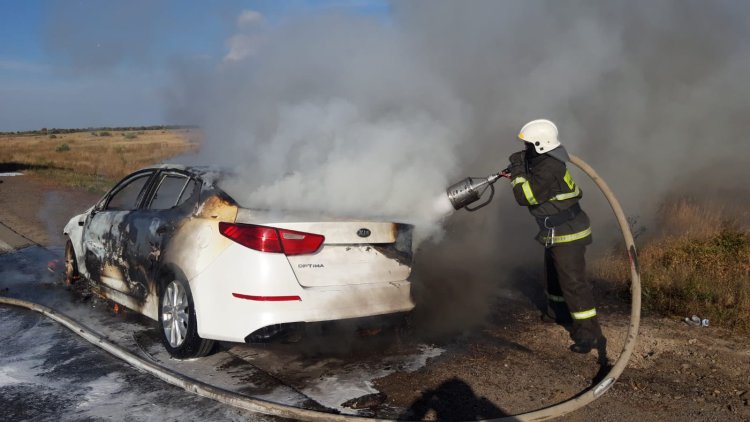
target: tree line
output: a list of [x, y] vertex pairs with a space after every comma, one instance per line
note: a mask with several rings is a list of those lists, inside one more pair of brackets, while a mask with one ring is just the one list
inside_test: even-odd
[[190, 129], [195, 129], [199, 127], [195, 125], [154, 125], [150, 126], [139, 126], [117, 127], [99, 127], [77, 128], [43, 128], [36, 130], [0, 132], [0, 134], [11, 135], [39, 135], [64, 134], [82, 132], [120, 131], [136, 131], [159, 130]]

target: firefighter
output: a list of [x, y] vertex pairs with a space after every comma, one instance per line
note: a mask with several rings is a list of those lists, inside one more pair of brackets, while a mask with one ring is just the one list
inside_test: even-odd
[[525, 150], [510, 155], [510, 179], [514, 194], [519, 205], [527, 207], [539, 226], [539, 232], [536, 238], [545, 247], [544, 258], [548, 306], [542, 317], [544, 321], [571, 325], [571, 336], [574, 344], [569, 347], [572, 352], [588, 353], [593, 349], [606, 350], [606, 341], [598, 322], [592, 287], [585, 277], [585, 249], [592, 241], [590, 220], [579, 204], [582, 194], [581, 190], [575, 183], [566, 167], [569, 156], [558, 139], [558, 128], [549, 120], [542, 119], [532, 121], [523, 126], [518, 136], [525, 144]]

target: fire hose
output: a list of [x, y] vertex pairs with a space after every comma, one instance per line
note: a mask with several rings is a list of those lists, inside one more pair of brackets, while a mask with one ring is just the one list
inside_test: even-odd
[[[639, 268], [634, 240], [626, 217], [618, 201], [605, 181], [586, 163], [581, 159], [571, 154], [570, 161], [588, 175], [604, 195], [613, 210], [624, 239], [630, 263], [631, 283], [631, 320], [623, 350], [615, 363], [604, 377], [597, 383], [573, 398], [545, 408], [496, 420], [501, 421], [541, 421], [564, 415], [580, 408], [592, 402], [605, 393], [615, 382], [624, 370], [635, 347], [640, 320], [641, 300], [641, 292]], [[489, 204], [494, 194], [494, 183], [502, 177], [510, 177], [507, 169], [486, 177], [469, 177], [447, 188], [447, 194], [451, 203], [456, 210], [463, 208], [473, 212]], [[469, 206], [478, 202], [488, 188], [491, 192], [488, 199], [478, 205]]]
[[[299, 408], [271, 402], [247, 396], [217, 387], [189, 377], [134, 354], [74, 320], [48, 307], [27, 301], [0, 296], [0, 304], [25, 308], [42, 314], [71, 330], [86, 340], [136, 368], [146, 371], [166, 382], [203, 397], [209, 398], [228, 405], [250, 411], [288, 418], [315, 421], [369, 421], [384, 420], [348, 415], [336, 414]], [[641, 298], [640, 278], [636, 251], [632, 235], [625, 215], [619, 203], [608, 186], [591, 167], [578, 157], [570, 155], [571, 161], [590, 177], [602, 192], [612, 208], [625, 241], [630, 262], [632, 303], [631, 308], [631, 320], [623, 350], [615, 363], [603, 379], [576, 397], [542, 409], [493, 420], [500, 421], [539, 421], [561, 416], [581, 408], [602, 396], [615, 382], [625, 369], [635, 346], [640, 320]], [[500, 177], [496, 177], [489, 184], [490, 186]]]
[[590, 177], [604, 195], [613, 210], [624, 239], [630, 263], [631, 289], [631, 306], [630, 323], [624, 345], [620, 355], [608, 373], [599, 382], [572, 399], [541, 409], [497, 420], [506, 421], [514, 420], [521, 421], [539, 421], [561, 416], [581, 408], [592, 402], [603, 395], [615, 383], [626, 367], [635, 347], [640, 322], [641, 300], [641, 288], [638, 259], [633, 237], [626, 216], [614, 194], [604, 180], [595, 172], [593, 168], [577, 156], [570, 154], [570, 161]]

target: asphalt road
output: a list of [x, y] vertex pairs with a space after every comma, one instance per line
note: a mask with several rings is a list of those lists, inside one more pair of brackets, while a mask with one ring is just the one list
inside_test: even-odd
[[[32, 246], [0, 254], [0, 292], [4, 295], [32, 301], [58, 310], [133, 353], [201, 381], [248, 396], [286, 405], [332, 412], [397, 418], [405, 408], [379, 407], [385, 398], [373, 386], [373, 380], [396, 373], [410, 373], [424, 367], [430, 358], [443, 354], [443, 349], [412, 340], [396, 339], [397, 333], [393, 331], [375, 337], [361, 336], [345, 327], [336, 327], [297, 343], [280, 343], [260, 345], [221, 343], [215, 353], [199, 360], [179, 361], [170, 358], [161, 344], [155, 323], [130, 311], [115, 313], [109, 303], [93, 299], [81, 300], [62, 284], [61, 273], [49, 271], [48, 267], [59, 268], [60, 250]], [[191, 394], [132, 368], [39, 314], [10, 307], [0, 307], [0, 405], [0, 421], [29, 420], [151, 420], [157, 417], [168, 420], [278, 420], [271, 417], [236, 409]], [[378, 414], [367, 407], [378, 406]]]
[[[274, 418], [242, 411], [210, 400], [201, 398], [165, 383], [148, 374], [138, 371], [94, 346], [40, 314], [16, 308], [0, 306], [0, 416], [1, 421], [56, 421], [111, 420], [141, 421], [154, 420], [280, 420]], [[57, 257], [54, 253], [37, 247], [32, 247], [0, 255], [0, 291], [4, 295], [18, 296], [44, 302], [67, 300], [69, 296], [55, 281], [56, 277], [46, 271], [47, 260]]]

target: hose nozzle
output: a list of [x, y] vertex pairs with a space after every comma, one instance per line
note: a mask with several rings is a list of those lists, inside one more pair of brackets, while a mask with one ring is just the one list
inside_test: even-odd
[[[492, 174], [483, 178], [469, 177], [449, 187], [446, 192], [453, 207], [457, 210], [465, 208], [469, 211], [475, 211], [489, 204], [494, 196], [494, 188], [493, 184], [502, 177], [507, 177], [507, 169], [500, 172]], [[470, 208], [469, 205], [479, 200], [489, 187], [491, 196], [484, 202], [479, 205]]]

